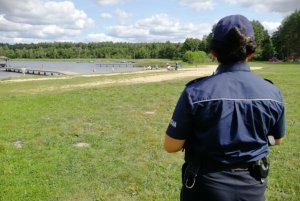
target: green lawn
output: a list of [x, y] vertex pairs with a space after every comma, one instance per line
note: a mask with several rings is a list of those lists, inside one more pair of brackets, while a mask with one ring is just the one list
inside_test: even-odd
[[[125, 75], [90, 77], [75, 77], [71, 79], [19, 82], [14, 83], [0, 82], [0, 194], [0, 200], [7, 201], [59, 200], [68, 201], [94, 201], [98, 200], [113, 201], [171, 201], [178, 200], [180, 188], [180, 170], [182, 162], [182, 153], [172, 154], [165, 153], [162, 147], [163, 136], [174, 107], [179, 95], [188, 79], [182, 79], [149, 84], [106, 85], [95, 87], [45, 91], [32, 89], [39, 88], [43, 89], [50, 88], [55, 89], [65, 85], [107, 80], [108, 79], [123, 79], [141, 75], [137, 74]], [[299, 159], [300, 153], [299, 132], [300, 108], [299, 104], [300, 64], [274, 64], [252, 63], [251, 65], [265, 67], [256, 73], [273, 81], [281, 90], [285, 98], [286, 106], [287, 132], [284, 145], [271, 148], [270, 156], [272, 161], [267, 194], [268, 201], [285, 200], [289, 201], [298, 200], [300, 196], [300, 164]], [[88, 147], [76, 147], [77, 143], [87, 143]]]

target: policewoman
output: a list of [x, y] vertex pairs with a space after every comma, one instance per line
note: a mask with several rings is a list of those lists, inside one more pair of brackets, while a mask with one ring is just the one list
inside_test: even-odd
[[255, 51], [254, 31], [251, 22], [242, 15], [232, 15], [223, 18], [218, 22], [213, 31], [213, 36], [211, 44], [211, 52], [217, 58], [219, 65], [214, 75], [193, 80], [187, 84], [179, 99], [166, 132], [164, 143], [164, 147], [167, 152], [185, 151], [185, 162], [182, 168], [182, 188], [180, 197], [181, 201], [264, 201], [269, 166], [268, 153], [268, 138], [273, 139], [272, 144], [281, 144], [285, 131], [284, 105], [282, 96], [279, 90], [271, 81], [263, 79], [251, 72], [247, 61]]

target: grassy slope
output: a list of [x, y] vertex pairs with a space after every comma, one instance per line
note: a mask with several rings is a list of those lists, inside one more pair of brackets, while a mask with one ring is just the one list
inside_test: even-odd
[[[187, 79], [157, 83], [121, 86], [107, 86], [103, 87], [52, 92], [26, 93], [26, 89], [41, 86], [56, 87], [65, 84], [78, 83], [106, 79], [98, 76], [98, 78], [74, 78], [70, 80], [62, 80], [38, 81], [22, 83], [0, 83], [0, 161], [0, 200], [126, 200], [177, 200], [180, 188], [180, 166], [182, 162], [182, 153], [167, 155], [162, 148], [162, 138], [174, 106], [181, 91]], [[282, 91], [286, 101], [287, 133], [284, 145], [271, 148], [272, 167], [267, 194], [269, 201], [282, 200], [297, 200], [300, 191], [299, 182], [299, 140], [297, 135], [299, 131], [299, 84], [300, 65], [265, 65], [264, 69], [256, 72], [259, 74], [274, 81]], [[86, 148], [77, 148], [73, 145], [79, 142], [85, 142], [91, 145]], [[24, 144], [23, 148], [18, 148], [14, 145], [18, 140]], [[258, 66], [264, 64], [252, 64]], [[119, 79], [119, 75], [114, 78]]]
[[286, 107], [286, 123], [287, 129], [286, 136], [284, 140], [284, 145], [272, 147], [270, 152], [271, 160], [271, 171], [269, 179], [268, 191], [267, 194], [270, 201], [289, 200], [298, 200], [300, 196], [300, 161], [299, 163], [300, 155], [300, 142], [299, 138], [300, 128], [300, 106], [299, 102], [300, 98], [300, 88], [299, 90], [300, 82], [300, 64], [288, 64], [284, 65], [280, 64], [273, 64], [271, 65], [264, 65], [267, 67], [257, 73], [262, 76], [271, 79], [280, 89], [285, 99]]

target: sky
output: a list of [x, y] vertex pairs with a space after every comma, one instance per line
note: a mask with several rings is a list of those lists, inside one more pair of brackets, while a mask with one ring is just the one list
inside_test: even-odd
[[201, 39], [210, 33], [213, 25], [215, 24], [223, 17], [234, 14], [241, 14], [245, 16], [250, 20], [258, 20], [270, 34], [277, 30], [283, 19], [300, 7], [299, 0], [183, 0], [20, 0], [0, 0], [0, 43], [7, 43], [11, 44], [20, 43], [57, 42], [101, 42], [105, 41], [122, 42], [184, 42], [186, 38], [197, 38]]

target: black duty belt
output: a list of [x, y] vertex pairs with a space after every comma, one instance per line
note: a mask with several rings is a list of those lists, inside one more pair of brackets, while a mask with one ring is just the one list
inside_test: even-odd
[[187, 188], [193, 188], [199, 170], [201, 170], [201, 173], [207, 173], [221, 171], [232, 170], [237, 171], [241, 170], [242, 171], [249, 170], [251, 175], [257, 180], [261, 181], [262, 184], [267, 176], [268, 176], [269, 168], [270, 163], [267, 157], [258, 160], [254, 162], [248, 163], [224, 164], [216, 161], [204, 159], [201, 160], [196, 163], [194, 162], [187, 162], [183, 171], [183, 176], [184, 176], [183, 180], [184, 184]]
[[204, 160], [199, 161], [196, 163], [191, 162], [193, 163], [193, 164], [200, 167], [202, 171], [220, 171], [224, 170], [239, 169], [248, 169], [250, 167], [250, 163], [243, 163], [229, 164], [219, 163], [221, 162], [206, 159], [202, 159]]

